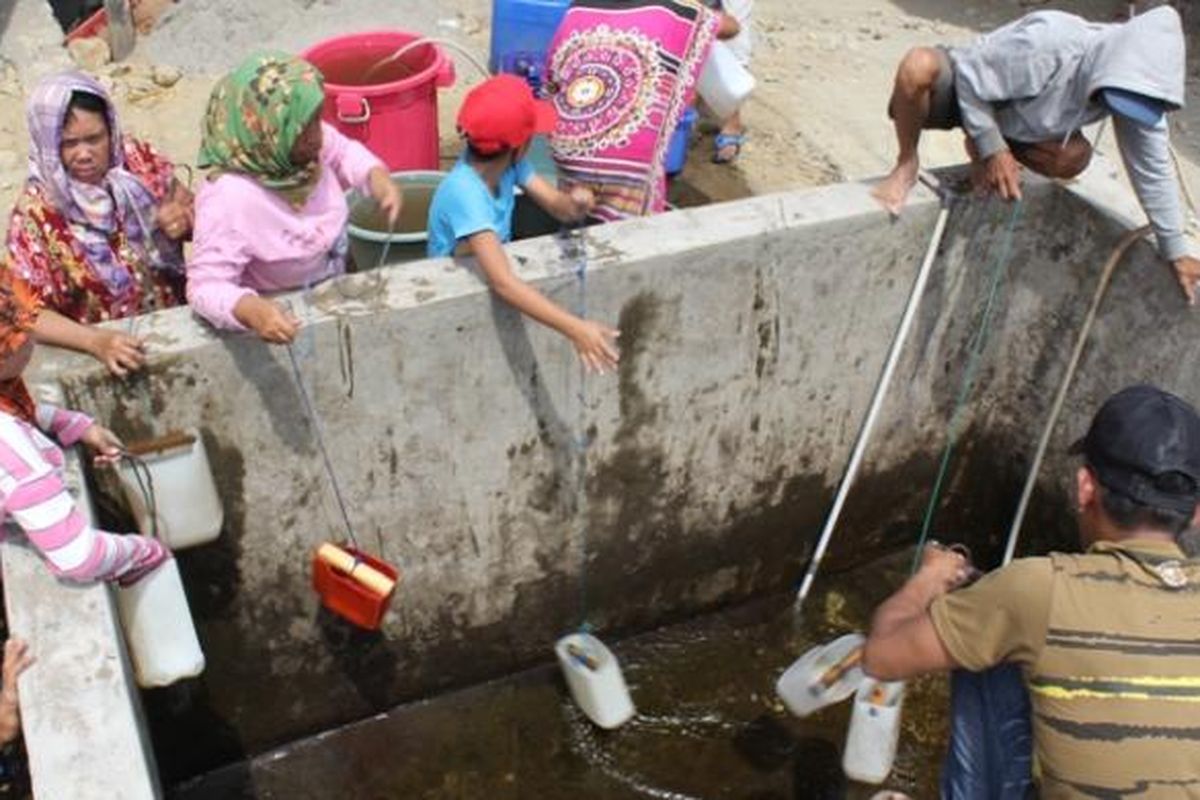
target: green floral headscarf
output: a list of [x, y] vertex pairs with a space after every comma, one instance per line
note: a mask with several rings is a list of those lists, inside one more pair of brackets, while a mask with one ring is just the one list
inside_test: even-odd
[[314, 66], [294, 56], [281, 52], [268, 51], [254, 54], [218, 82], [210, 96], [203, 125], [203, 138], [199, 155], [199, 167], [210, 169], [212, 179], [223, 173], [245, 174], [279, 194], [296, 209], [302, 207], [315, 187], [320, 174], [319, 160], [304, 166], [293, 165], [290, 155], [297, 138], [324, 103], [323, 76]]

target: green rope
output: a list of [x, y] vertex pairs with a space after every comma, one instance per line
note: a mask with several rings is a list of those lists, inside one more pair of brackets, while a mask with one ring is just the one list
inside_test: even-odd
[[975, 382], [990, 329], [992, 316], [1001, 285], [1009, 263], [1014, 232], [1023, 207], [1021, 200], [1013, 203], [1013, 208], [1006, 226], [1002, 243], [992, 266], [989, 288], [977, 325], [968, 345], [970, 353], [948, 427], [946, 444], [943, 450], [937, 474], [925, 512], [920, 535], [910, 571], [914, 574], [919, 567], [923, 548], [928, 538], [961, 426], [963, 414]]

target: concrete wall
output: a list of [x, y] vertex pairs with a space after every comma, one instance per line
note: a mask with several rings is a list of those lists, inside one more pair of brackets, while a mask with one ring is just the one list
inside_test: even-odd
[[[106, 585], [73, 586], [55, 580], [37, 552], [21, 537], [7, 537], [0, 545], [8, 630], [29, 642], [36, 662], [19, 680], [22, 724], [34, 793], [37, 798], [73, 798], [79, 800], [152, 800], [160, 796], [158, 777], [120, 627], [112, 588]], [[65, 470], [69, 487], [87, 514], [91, 500], [76, 454], [68, 452]], [[43, 387], [38, 399], [61, 404], [62, 399], [52, 387]]]
[[[578, 364], [567, 342], [493, 301], [469, 268], [434, 260], [337, 280], [295, 301], [309, 324], [295, 349], [320, 412], [355, 527], [366, 548], [401, 566], [405, 577], [381, 635], [354, 631], [321, 610], [309, 586], [309, 552], [318, 542], [343, 536], [284, 351], [245, 336], [213, 336], [184, 309], [157, 314], [140, 324], [155, 352], [147, 374], [123, 383], [109, 380], [84, 359], [64, 355], [43, 363], [42, 377], [60, 384], [73, 405], [95, 413], [129, 439], [194, 425], [202, 429], [227, 512], [220, 542], [179, 555], [209, 667], [201, 681], [145, 697], [161, 766], [170, 781], [448, 686], [469, 683], [548, 658], [553, 639], [580, 622], [580, 546], [587, 539], [587, 619], [615, 636], [790, 585], [810, 550], [849, 451], [930, 232], [937, 205], [926, 195], [895, 222], [878, 212], [862, 185], [844, 185], [672, 214], [587, 231], [589, 315], [619, 323], [623, 356], [618, 375], [588, 379], [581, 393]], [[919, 524], [990, 268], [1012, 222], [1012, 256], [938, 530], [963, 532], [986, 552], [1003, 532], [982, 526], [1008, 515], [1096, 273], [1120, 226], [1059, 189], [1038, 183], [1017, 219], [1001, 203], [958, 205], [922, 312], [829, 564], [834, 567], [912, 539]], [[1188, 343], [1197, 337], [1165, 270], [1144, 246], [1118, 278], [1057, 439], [1075, 436], [1102, 395], [1135, 378], [1151, 377], [1185, 391], [1195, 383]], [[523, 274], [564, 305], [579, 300], [569, 244], [545, 238], [512, 247]], [[1056, 477], [1035, 504], [1031, 527], [1062, 538], [1061, 483]], [[585, 443], [587, 490], [580, 496], [575, 447]], [[1063, 474], [1057, 455], [1045, 474]]]

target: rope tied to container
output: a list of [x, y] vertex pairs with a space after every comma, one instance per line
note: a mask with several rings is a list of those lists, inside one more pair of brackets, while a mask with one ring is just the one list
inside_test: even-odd
[[[326, 444], [322, 421], [309, 392], [292, 343], [288, 342], [285, 346], [292, 373], [296, 384], [303, 408], [313, 432], [326, 476], [349, 541], [357, 551], [359, 545], [336, 472]], [[285, 305], [291, 310], [291, 304], [285, 301]], [[310, 287], [306, 285], [305, 292], [309, 291]], [[359, 557], [355, 554], [356, 566]], [[316, 335], [310, 332], [310, 336]]]
[[144, 459], [126, 449], [122, 449], [119, 457], [128, 462], [137, 490], [143, 501], [150, 520], [150, 538], [159, 539], [157, 501], [155, 493], [153, 478], [149, 467]]
[[[927, 542], [948, 473], [950, 461], [962, 427], [963, 417], [971, 395], [990, 333], [992, 320], [1001, 286], [1009, 265], [1015, 229], [1025, 204], [1019, 200], [1014, 203], [1006, 224], [1000, 248], [993, 259], [987, 292], [968, 343], [968, 358], [947, 428], [947, 440], [942, 452], [936, 477], [927, 503], [910, 573], [914, 575], [920, 565], [922, 550]], [[969, 250], [983, 224], [982, 219], [971, 234]]]
[[[585, 364], [579, 359], [578, 376], [578, 386], [576, 394], [577, 416], [576, 431], [570, 439], [571, 450], [575, 458], [576, 482], [576, 495], [575, 512], [578, 522], [580, 546], [579, 609], [579, 632], [589, 633], [593, 630], [588, 620], [588, 585], [587, 576], [589, 541], [589, 525], [587, 511], [587, 452], [592, 442], [586, 427], [587, 403], [587, 370]], [[587, 253], [582, 226], [575, 225], [564, 228], [562, 235], [566, 245], [565, 254], [573, 260], [572, 271], [575, 277], [577, 291], [574, 311], [579, 318], [586, 319], [588, 313], [587, 290]]]

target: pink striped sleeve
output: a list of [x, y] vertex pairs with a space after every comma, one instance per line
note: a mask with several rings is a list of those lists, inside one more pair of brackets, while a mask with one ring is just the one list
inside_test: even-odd
[[[40, 551], [55, 575], [77, 582], [116, 580], [126, 583], [137, 579], [171, 556], [158, 541], [135, 535], [118, 535], [98, 530], [88, 525], [63, 484], [60, 475], [42, 457], [35, 443], [16, 425], [0, 426], [0, 462], [9, 479], [0, 481], [0, 497], [9, 518], [23, 530], [31, 543]], [[3, 441], [4, 437], [24, 436], [25, 442]], [[14, 472], [9, 466], [22, 463], [25, 469]]]
[[89, 416], [81, 412], [64, 409], [47, 403], [38, 403], [37, 408], [37, 417], [38, 427], [44, 432], [54, 436], [62, 445], [68, 447], [76, 443], [87, 429], [93, 424], [94, 420]]

